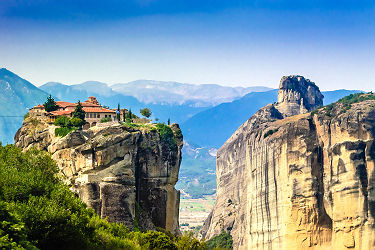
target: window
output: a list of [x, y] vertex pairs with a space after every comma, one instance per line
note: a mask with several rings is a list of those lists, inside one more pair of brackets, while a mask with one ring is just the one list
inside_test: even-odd
[[94, 114], [90, 113], [90, 118], [94, 117], [92, 115]]
[[86, 118], [89, 118], [89, 114], [87, 112], [86, 114]]
[[111, 118], [111, 115], [109, 115], [109, 118]]
[[96, 118], [96, 114], [97, 113], [93, 114], [94, 118]]
[[97, 114], [97, 118], [100, 118], [100, 114]]
[[107, 118], [107, 115], [105, 115], [105, 118]]

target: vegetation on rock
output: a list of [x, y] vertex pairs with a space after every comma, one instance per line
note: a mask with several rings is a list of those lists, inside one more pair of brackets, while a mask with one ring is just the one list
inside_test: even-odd
[[75, 118], [71, 118], [64, 116], [60, 116], [54, 121], [54, 125], [59, 126], [58, 128], [55, 128], [55, 136], [59, 136], [63, 137], [67, 135], [69, 133], [79, 128], [83, 122], [80, 118], [74, 117]]
[[169, 126], [162, 123], [158, 123], [156, 126], [158, 132], [160, 136], [161, 140], [168, 144], [171, 147], [169, 148], [173, 148], [177, 146], [177, 145], [174, 134], [172, 130]]
[[352, 104], [362, 102], [368, 100], [375, 100], [375, 95], [371, 92], [366, 94], [365, 93], [361, 93], [351, 94], [340, 99], [337, 102], [329, 104], [330, 105], [325, 106], [325, 115], [329, 117], [330, 117], [333, 109], [337, 104], [341, 104], [342, 106], [340, 113], [344, 113], [351, 108]]
[[4, 147], [0, 145], [0, 247], [7, 249], [206, 249], [204, 243], [197, 240], [188, 234], [177, 237], [167, 233], [154, 231], [142, 232], [130, 232], [123, 224], [110, 223], [96, 214], [74, 195], [64, 183], [57, 177], [58, 169], [55, 162], [51, 158], [49, 153], [33, 149], [24, 152], [11, 144]]
[[233, 244], [232, 236], [228, 232], [222, 231], [222, 233], [221, 234], [214, 237], [207, 241], [207, 248], [210, 249], [233, 249], [232, 243]]

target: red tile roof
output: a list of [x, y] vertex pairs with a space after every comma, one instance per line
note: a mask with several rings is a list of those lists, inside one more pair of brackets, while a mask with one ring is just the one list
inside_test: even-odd
[[95, 108], [87, 107], [83, 107], [83, 110], [87, 113], [111, 113], [115, 114], [116, 112], [111, 110], [99, 107], [93, 107]]
[[64, 110], [60, 110], [58, 111], [54, 111], [47, 113], [54, 116], [69, 115], [73, 112], [72, 111]]
[[57, 101], [56, 104], [60, 107], [65, 108], [69, 106], [74, 106], [74, 108], [77, 104], [76, 103], [72, 103], [63, 101]]

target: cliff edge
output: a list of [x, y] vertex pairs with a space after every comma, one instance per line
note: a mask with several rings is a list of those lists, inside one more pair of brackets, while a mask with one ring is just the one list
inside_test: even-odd
[[178, 218], [179, 214], [179, 192], [174, 187], [178, 179], [178, 174], [181, 161], [182, 135], [178, 124], [157, 126], [150, 124], [143, 124], [136, 126], [112, 125], [100, 127], [96, 126], [86, 130], [76, 130], [63, 137], [55, 137], [55, 126], [28, 117], [15, 136], [15, 145], [26, 150], [32, 146], [51, 153], [59, 168], [64, 179], [87, 205], [95, 210], [98, 214], [112, 222], [120, 222], [132, 229], [136, 227], [145, 230], [160, 227], [175, 233], [179, 232]]
[[323, 97], [316, 85], [300, 77], [291, 76], [282, 78], [277, 103], [268, 105], [261, 109], [238, 129], [219, 150], [217, 156], [217, 198], [213, 211], [207, 219], [201, 232], [203, 237], [210, 238], [219, 234], [223, 230], [230, 232], [233, 238], [234, 249], [373, 249], [375, 245], [375, 170], [375, 94], [355, 94], [342, 99], [336, 103], [308, 113], [322, 104]]

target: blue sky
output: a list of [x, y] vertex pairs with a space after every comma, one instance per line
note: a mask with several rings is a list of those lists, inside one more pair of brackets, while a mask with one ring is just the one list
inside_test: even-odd
[[343, 88], [352, 89], [375, 90], [374, 72], [375, 66], [375, 1], [359, 0], [326, 1], [322, 0], [301, 1], [293, 0], [224, 1], [136, 0], [121, 1], [117, 0], [95, 1], [70, 0], [60, 1], [38, 0], [31, 1], [22, 0], [2, 0], [0, 7], [0, 67], [6, 67], [37, 85], [50, 81], [55, 81], [71, 84], [91, 80], [96, 80], [111, 83], [125, 82], [140, 79], [164, 80], [195, 83], [214, 83], [233, 86], [265, 85], [276, 88], [282, 75], [301, 74], [316, 82], [324, 90]]

